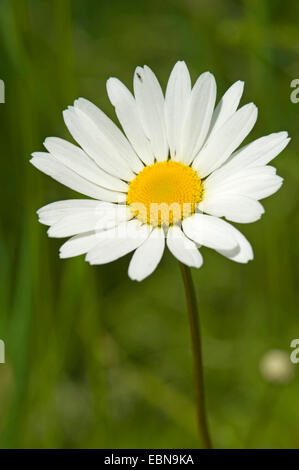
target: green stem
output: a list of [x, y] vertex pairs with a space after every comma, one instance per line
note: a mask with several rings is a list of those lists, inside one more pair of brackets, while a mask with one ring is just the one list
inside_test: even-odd
[[203, 446], [206, 449], [211, 449], [212, 445], [209, 433], [206, 415], [205, 404], [204, 387], [203, 368], [200, 336], [199, 319], [195, 292], [191, 274], [190, 268], [181, 263], [179, 263], [184, 284], [189, 320], [191, 337], [194, 368], [195, 396], [196, 400], [197, 420], [198, 427]]

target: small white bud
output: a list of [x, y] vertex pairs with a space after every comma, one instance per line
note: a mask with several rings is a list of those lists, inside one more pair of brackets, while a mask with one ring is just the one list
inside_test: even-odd
[[267, 381], [272, 383], [283, 384], [289, 383], [292, 379], [294, 375], [294, 370], [292, 365], [288, 354], [284, 351], [277, 349], [273, 349], [265, 353], [260, 362], [260, 371], [263, 378]]

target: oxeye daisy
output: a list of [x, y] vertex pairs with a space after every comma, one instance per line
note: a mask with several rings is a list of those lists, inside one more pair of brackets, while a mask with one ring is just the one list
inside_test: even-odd
[[282, 184], [282, 179], [268, 163], [284, 149], [290, 140], [286, 132], [277, 132], [261, 138], [239, 149], [240, 145], [253, 128], [257, 118], [257, 109], [253, 102], [238, 108], [243, 91], [243, 82], [238, 81], [229, 88], [216, 106], [216, 84], [214, 76], [208, 72], [201, 74], [192, 88], [189, 72], [184, 62], [177, 62], [170, 75], [164, 96], [156, 77], [149, 67], [137, 67], [134, 76], [134, 96], [117, 78], [110, 78], [107, 83], [108, 95], [124, 132], [98, 108], [86, 99], [80, 98], [62, 114], [72, 136], [79, 146], [58, 138], [48, 137], [43, 144], [48, 152], [34, 153], [30, 163], [63, 184], [91, 199], [75, 199], [51, 203], [38, 211], [40, 222], [49, 226], [48, 235], [52, 237], [72, 237], [60, 248], [60, 258], [66, 258], [84, 254], [89, 264], [106, 264], [134, 251], [129, 266], [130, 279], [141, 281], [152, 273], [160, 262], [166, 245], [172, 254], [179, 260], [183, 278], [189, 315], [194, 366], [198, 426], [204, 447], [211, 448], [211, 442], [206, 420], [199, 324], [194, 288], [189, 267], [199, 268], [203, 261], [199, 247], [208, 247], [236, 262], [246, 263], [253, 258], [252, 247], [242, 233], [229, 222], [246, 223], [257, 221], [265, 211], [260, 200], [276, 192]]
[[54, 202], [38, 210], [40, 222], [50, 226], [48, 233], [51, 237], [72, 237], [60, 248], [60, 257], [65, 258], [85, 254], [89, 264], [104, 264], [134, 251], [129, 267], [129, 277], [140, 281], [152, 273], [161, 259], [166, 244], [171, 253], [185, 265], [199, 268], [203, 264], [199, 246], [209, 247], [236, 262], [245, 263], [253, 258], [252, 246], [241, 233], [228, 222], [246, 223], [258, 220], [265, 211], [259, 200], [277, 192], [283, 181], [268, 163], [282, 151], [289, 140], [286, 132], [279, 132], [260, 138], [238, 150], [237, 149], [252, 129], [257, 118], [257, 107], [251, 103], [237, 109], [243, 92], [243, 82], [238, 81], [229, 88], [216, 106], [216, 84], [214, 76], [208, 72], [201, 74], [192, 88], [189, 72], [184, 62], [177, 62], [168, 80], [165, 98], [156, 77], [149, 67], [137, 67], [134, 76], [134, 96], [117, 78], [110, 78], [107, 83], [108, 94], [124, 133], [98, 108], [86, 99], [80, 98], [63, 113], [64, 121], [79, 147], [59, 138], [49, 137], [43, 142], [48, 153], [34, 153], [30, 162], [40, 170], [72, 189], [92, 198]]

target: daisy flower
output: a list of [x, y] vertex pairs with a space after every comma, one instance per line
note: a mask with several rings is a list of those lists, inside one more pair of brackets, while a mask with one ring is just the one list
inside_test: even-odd
[[208, 72], [202, 73], [192, 88], [189, 71], [182, 61], [176, 63], [170, 75], [164, 96], [156, 76], [149, 67], [137, 67], [134, 76], [134, 96], [117, 78], [110, 78], [107, 83], [107, 93], [122, 127], [123, 132], [98, 108], [86, 99], [80, 98], [63, 113], [65, 123], [78, 146], [59, 138], [49, 137], [43, 142], [47, 152], [33, 153], [32, 164], [40, 170], [70, 188], [92, 199], [78, 199], [55, 202], [42, 208], [38, 212], [40, 222], [49, 226], [48, 235], [52, 237], [72, 237], [60, 248], [60, 258], [66, 258], [84, 254], [89, 264], [104, 264], [115, 260], [134, 251], [129, 266], [130, 279], [141, 281], [153, 272], [159, 263], [166, 245], [172, 254], [185, 265], [199, 268], [203, 262], [199, 247], [206, 246], [234, 261], [245, 264], [254, 257], [251, 245], [238, 229], [228, 222], [247, 223], [257, 221], [265, 211], [260, 200], [276, 192], [282, 184], [282, 179], [268, 163], [284, 149], [290, 140], [286, 132], [272, 133], [238, 149], [253, 127], [257, 118], [257, 109], [253, 102], [238, 108], [243, 91], [243, 82], [238, 81], [229, 88], [216, 106], [216, 84], [214, 76]]

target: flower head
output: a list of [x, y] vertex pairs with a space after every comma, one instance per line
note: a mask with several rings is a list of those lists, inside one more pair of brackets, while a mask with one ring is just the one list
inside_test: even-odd
[[290, 140], [286, 132], [278, 132], [259, 139], [237, 150], [257, 121], [257, 107], [251, 103], [237, 109], [243, 92], [243, 82], [238, 81], [229, 88], [215, 108], [216, 94], [216, 81], [210, 72], [202, 73], [192, 88], [189, 72], [184, 62], [178, 62], [174, 67], [168, 81], [165, 98], [156, 77], [149, 67], [137, 67], [134, 76], [134, 96], [117, 78], [110, 78], [107, 83], [108, 96], [114, 107], [124, 133], [98, 108], [86, 99], [80, 98], [62, 114], [71, 134], [80, 147], [58, 138], [47, 138], [44, 143], [48, 152], [34, 153], [31, 164], [61, 183], [91, 198], [56, 202], [41, 208], [38, 212], [40, 222], [49, 226], [48, 235], [54, 237], [72, 237], [60, 248], [60, 258], [66, 258], [84, 254], [90, 264], [105, 264], [134, 251], [129, 267], [129, 276], [136, 280], [142, 280], [154, 271], [163, 255], [165, 244], [175, 257], [188, 266], [199, 267], [203, 264], [199, 246], [207, 246], [236, 262], [245, 263], [254, 258], [251, 245], [238, 230], [222, 218], [239, 223], [255, 222], [265, 212], [259, 200], [277, 192], [283, 181], [268, 163], [284, 149]]
[[263, 356], [260, 362], [260, 371], [263, 378], [267, 381], [273, 383], [281, 384], [285, 384], [290, 382], [294, 376], [294, 370], [289, 355], [285, 351], [277, 349], [273, 349], [266, 352]]

